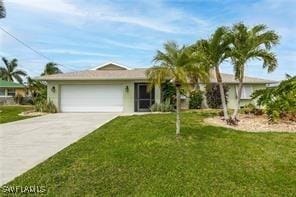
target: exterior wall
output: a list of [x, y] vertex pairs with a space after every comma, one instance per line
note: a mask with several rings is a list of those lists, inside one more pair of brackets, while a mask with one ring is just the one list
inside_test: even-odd
[[155, 103], [159, 103], [157, 104], [161, 103], [161, 91], [160, 87], [156, 86], [155, 89]]
[[[12, 88], [4, 88], [4, 96], [0, 96], [0, 104], [5, 104], [10, 105], [15, 104], [14, 97], [12, 96], [8, 96], [8, 89], [14, 89]], [[24, 98], [26, 95], [26, 90], [23, 88], [15, 88], [15, 95], [19, 95], [18, 94], [23, 96]]]
[[[48, 81], [47, 84], [47, 101], [51, 101], [56, 106], [58, 111], [59, 111], [60, 101], [59, 99], [60, 95], [60, 83], [58, 82], [52, 81]], [[53, 93], [52, 88], [55, 87], [55, 91]]]
[[[134, 99], [134, 90], [135, 92], [134, 85], [135, 83], [146, 82], [144, 81], [48, 81], [47, 91], [47, 95], [48, 95], [47, 99], [51, 101], [56, 105], [59, 111], [60, 103], [60, 89], [61, 85], [72, 84], [119, 84], [123, 85], [124, 90], [123, 93], [123, 103], [124, 113], [130, 113], [135, 112]], [[229, 89], [228, 94], [228, 108], [233, 109], [235, 108], [236, 98], [236, 91], [235, 87], [238, 86], [235, 84], [228, 84]], [[161, 100], [161, 91], [160, 87], [155, 87], [155, 102], [160, 104]], [[253, 91], [264, 88], [267, 86], [264, 84], [252, 84]], [[242, 99], [241, 102], [241, 106], [250, 103], [256, 104], [256, 101], [249, 99]], [[189, 98], [182, 100], [182, 109], [188, 109]], [[205, 85], [201, 84], [201, 90], [204, 91], [205, 89]], [[55, 92], [52, 91], [52, 87], [55, 87]], [[206, 102], [204, 102], [205, 107], [206, 109]]]
[[[123, 91], [123, 112], [126, 113], [131, 113], [135, 111], [134, 106], [134, 83], [138, 83], [143, 81], [48, 81], [47, 92], [47, 99], [51, 101], [55, 104], [58, 109], [59, 112], [60, 108], [60, 101], [61, 85], [72, 84], [101, 84], [112, 84], [123, 85], [124, 90]], [[155, 88], [155, 101], [159, 103], [160, 101], [160, 90], [159, 88]], [[55, 88], [55, 92], [51, 91], [54, 86]]]
[[[237, 97], [236, 93], [236, 89], [237, 85], [235, 84], [225, 84], [229, 87], [228, 96], [228, 101], [227, 105], [229, 109], [234, 109], [236, 105], [236, 97]], [[256, 105], [256, 100], [246, 99], [241, 99], [240, 105], [243, 106], [250, 103]], [[253, 91], [266, 88], [266, 84], [251, 84], [253, 89]], [[181, 108], [184, 109], [188, 109], [189, 107], [189, 98], [185, 99], [187, 100], [182, 100], [182, 103]], [[204, 94], [204, 99], [202, 104], [202, 108], [208, 108], [206, 100], [206, 96]], [[200, 89], [201, 91], [205, 91], [206, 84], [200, 84]], [[245, 85], [250, 85], [248, 84], [247, 84]]]
[[15, 89], [16, 95], [19, 94], [23, 96], [27, 95], [26, 94], [26, 92], [24, 88], [19, 89], [21, 88], [17, 89]]
[[[236, 89], [237, 85], [236, 84], [232, 84], [230, 85], [226, 85], [229, 87], [228, 96], [228, 108], [233, 109], [235, 108], [236, 104], [236, 100], [237, 96], [236, 93]], [[246, 99], [241, 99], [240, 106], [243, 106], [247, 104], [251, 103], [255, 105], [256, 105], [256, 100]], [[262, 89], [266, 88], [266, 85], [264, 84], [252, 84], [253, 91], [260, 89]], [[248, 85], [250, 84], [245, 84]]]

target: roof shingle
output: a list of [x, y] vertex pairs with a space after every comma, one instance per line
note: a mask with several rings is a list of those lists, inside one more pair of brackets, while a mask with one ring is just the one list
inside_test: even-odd
[[[73, 72], [68, 73], [49, 75], [36, 78], [39, 80], [51, 81], [56, 80], [111, 80], [144, 80], [146, 79], [146, 75], [145, 73], [147, 69], [141, 68], [137, 69], [127, 70], [89, 70]], [[249, 77], [245, 77], [244, 82], [245, 83], [265, 83], [263, 84], [272, 83], [276, 83], [276, 81], [268, 80], [259, 78]], [[234, 79], [234, 75], [222, 73], [222, 78], [224, 83], [238, 83], [238, 81]], [[213, 83], [217, 82], [213, 74], [211, 77], [211, 82]]]

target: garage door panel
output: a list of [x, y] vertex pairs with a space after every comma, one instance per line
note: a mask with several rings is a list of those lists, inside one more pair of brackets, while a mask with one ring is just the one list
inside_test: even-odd
[[123, 85], [61, 85], [61, 111], [64, 112], [123, 112]]

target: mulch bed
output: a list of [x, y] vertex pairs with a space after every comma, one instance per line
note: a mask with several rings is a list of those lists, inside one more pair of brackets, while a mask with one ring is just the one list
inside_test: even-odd
[[243, 115], [242, 115], [239, 116], [239, 121], [238, 125], [234, 126], [227, 125], [226, 122], [221, 119], [221, 117], [213, 117], [204, 119], [204, 122], [211, 125], [226, 127], [249, 132], [295, 132], [296, 134], [296, 122], [286, 121], [280, 121], [276, 123], [270, 124], [269, 124], [266, 116]]

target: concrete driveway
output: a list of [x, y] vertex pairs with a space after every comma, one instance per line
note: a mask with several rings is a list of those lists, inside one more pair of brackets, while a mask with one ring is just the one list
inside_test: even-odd
[[10, 181], [56, 153], [76, 141], [119, 115], [116, 113], [57, 113], [29, 119], [4, 124], [0, 124], [0, 186]]

